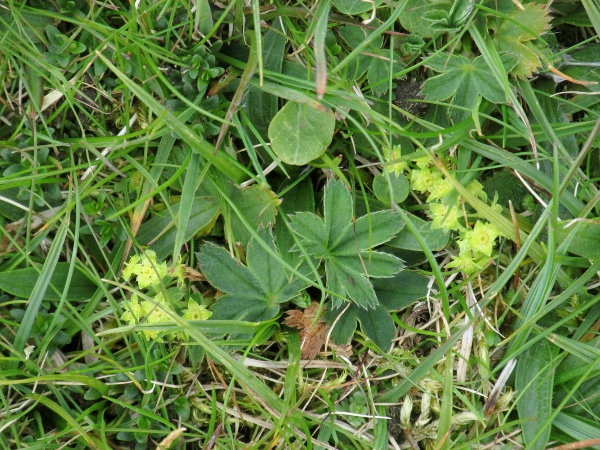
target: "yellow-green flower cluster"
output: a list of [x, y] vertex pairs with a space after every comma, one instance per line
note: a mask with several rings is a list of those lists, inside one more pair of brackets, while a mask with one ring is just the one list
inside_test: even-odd
[[[148, 300], [144, 300], [140, 302], [138, 296], [134, 293], [128, 301], [124, 302], [123, 305], [126, 310], [120, 318], [129, 325], [135, 325], [141, 323], [152, 324], [165, 323], [170, 321], [167, 311], [172, 309], [162, 294], [160, 292], [152, 301]], [[143, 334], [149, 339], [157, 339], [161, 330], [144, 329]]]
[[[451, 180], [444, 177], [436, 168], [430, 154], [413, 160], [414, 168], [404, 168], [408, 171], [412, 189], [427, 196], [432, 221], [431, 228], [447, 231], [456, 231], [460, 233], [458, 244], [460, 251], [446, 267], [459, 269], [468, 274], [483, 270], [490, 260], [497, 239], [500, 235], [499, 231], [494, 225], [478, 219], [472, 229], [467, 221], [462, 219], [462, 210], [461, 199], [454, 191]], [[470, 192], [482, 200], [487, 202], [487, 196], [483, 189], [482, 184], [475, 180], [466, 187]], [[393, 154], [396, 160], [400, 157], [400, 149], [396, 148]], [[495, 209], [499, 209], [499, 205], [491, 205]], [[387, 153], [383, 152], [387, 159]]]
[[158, 288], [163, 279], [168, 273], [168, 269], [166, 263], [158, 263], [156, 253], [151, 250], [147, 250], [143, 256], [136, 255], [132, 256], [122, 272], [123, 279], [127, 281], [134, 275], [139, 288], [142, 289], [149, 287]]
[[497, 239], [500, 235], [499, 230], [492, 224], [483, 222], [478, 220], [472, 229], [464, 230], [461, 234], [461, 238], [458, 243], [460, 251], [458, 256], [453, 256], [451, 262], [446, 265], [446, 267], [459, 269], [468, 274], [483, 270], [487, 264], [491, 259], [491, 255]]
[[[174, 313], [168, 301], [162, 293], [158, 293], [153, 300], [144, 300], [140, 302], [138, 295], [133, 294], [128, 301], [122, 302], [125, 310], [121, 318], [126, 324], [134, 326], [141, 323], [150, 324], [170, 323], [169, 313]], [[182, 311], [182, 316], [184, 320], [206, 320], [210, 318], [212, 313], [206, 309], [204, 305], [200, 305], [192, 299], [188, 300], [187, 308]], [[160, 333], [160, 329], [148, 329], [144, 328], [142, 333], [149, 339], [157, 339]], [[170, 337], [182, 340], [187, 339], [187, 334], [180, 332], [169, 334]]]
[[[427, 201], [430, 205], [430, 215], [432, 219], [432, 229], [437, 229], [457, 231], [464, 231], [465, 227], [461, 225], [461, 213], [460, 200], [457, 195], [452, 195], [454, 191], [451, 180], [444, 177], [435, 167], [431, 156], [427, 155], [413, 160], [416, 167], [410, 171], [410, 179], [412, 189], [422, 194], [427, 194]], [[467, 187], [472, 193], [485, 201], [487, 197], [481, 184], [475, 180], [470, 183]]]
[[[133, 294], [130, 299], [123, 302], [124, 312], [120, 318], [129, 325], [171, 323], [170, 315], [175, 314], [170, 302], [164, 295], [169, 292], [160, 284], [165, 283], [169, 284], [175, 277], [178, 281], [178, 286], [183, 286], [183, 280], [184, 268], [182, 264], [177, 264], [173, 270], [169, 271], [166, 262], [158, 262], [156, 253], [148, 249], [143, 256], [136, 255], [132, 256], [126, 265], [122, 273], [123, 280], [127, 281], [134, 277], [139, 289], [147, 289], [151, 291], [141, 302], [138, 294]], [[187, 307], [182, 310], [181, 315], [184, 320], [205, 320], [211, 317], [212, 313], [192, 299], [188, 299]], [[147, 339], [158, 339], [162, 329], [150, 329], [145, 328], [141, 330]], [[183, 332], [178, 332], [169, 334], [169, 337], [183, 340], [187, 339], [187, 334]]]

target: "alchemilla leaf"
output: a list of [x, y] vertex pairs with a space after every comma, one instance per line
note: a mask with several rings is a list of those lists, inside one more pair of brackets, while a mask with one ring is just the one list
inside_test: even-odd
[[361, 217], [356, 220], [351, 231], [354, 237], [353, 241], [346, 241], [335, 247], [335, 253], [341, 255], [348, 255], [356, 254], [356, 249], [363, 251], [368, 251], [373, 248], [389, 241], [404, 227], [404, 223], [399, 216], [391, 211], [379, 211]]
[[352, 200], [349, 192], [341, 181], [330, 181], [326, 186], [324, 192], [324, 214], [325, 232], [327, 236], [327, 247], [329, 250], [337, 246], [341, 243], [347, 242], [349, 233], [352, 226], [353, 210]]
[[243, 294], [249, 297], [260, 297], [262, 293], [258, 282], [249, 270], [232, 257], [226, 249], [211, 243], [207, 243], [202, 246], [200, 251], [197, 255], [200, 263], [200, 267], [203, 274], [212, 285], [221, 291], [236, 294]]
[[506, 52], [515, 58], [516, 64], [509, 73], [520, 78], [530, 77], [534, 71], [541, 67], [540, 55], [542, 50], [535, 45], [535, 41], [544, 43], [538, 38], [545, 33], [550, 27], [549, 7], [547, 5], [530, 3], [523, 5], [523, 9], [516, 9], [509, 15], [510, 19], [502, 19], [490, 25], [495, 31], [493, 40], [499, 52]]
[[[501, 87], [497, 85], [483, 57], [479, 56], [472, 60], [459, 55], [438, 54], [430, 59], [426, 65], [441, 74], [428, 79], [424, 84], [422, 92], [427, 100], [441, 101], [452, 97], [452, 105], [470, 108], [474, 103], [476, 98], [479, 94], [493, 103], [506, 103], [505, 95]], [[454, 113], [456, 120], [462, 120], [470, 113], [464, 110]]]
[[290, 217], [290, 226], [300, 239], [299, 245], [309, 254], [324, 261], [327, 280], [327, 288], [333, 293], [332, 302], [334, 307], [340, 306], [347, 297], [357, 305], [364, 308], [373, 308], [378, 304], [370, 277], [390, 277], [399, 272], [403, 266], [401, 260], [393, 255], [378, 251], [373, 251], [375, 247], [392, 239], [402, 228], [404, 224], [398, 216], [388, 211], [377, 212], [355, 219], [352, 198], [349, 191], [342, 182], [333, 180], [328, 182], [324, 189], [323, 219], [313, 213], [298, 213]]
[[[232, 320], [261, 321], [271, 319], [279, 312], [279, 305], [296, 297], [307, 287], [307, 283], [288, 273], [276, 256], [278, 252], [273, 236], [268, 229], [263, 229], [259, 233], [264, 245], [253, 238], [248, 245], [247, 266], [242, 264], [230, 255], [226, 249], [211, 243], [205, 243], [197, 254], [201, 270], [209, 283], [225, 294], [220, 297], [213, 308], [213, 319]], [[302, 270], [304, 274], [309, 270]]]
[[431, 21], [425, 20], [425, 17], [431, 14], [438, 17], [444, 16], [448, 18], [454, 2], [446, 1], [416, 0], [407, 0], [403, 13], [400, 15], [399, 20], [403, 28], [414, 34], [417, 34], [425, 38], [430, 38], [439, 35], [442, 31], [435, 27], [436, 23]]

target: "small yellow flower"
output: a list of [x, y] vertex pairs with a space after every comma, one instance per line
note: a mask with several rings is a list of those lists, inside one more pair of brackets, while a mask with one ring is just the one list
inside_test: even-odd
[[430, 194], [427, 199], [428, 202], [431, 202], [437, 199], [441, 199], [452, 192], [453, 188], [452, 182], [448, 179], [442, 178], [437, 178], [429, 189]]
[[487, 195], [483, 189], [483, 185], [476, 180], [473, 180], [467, 187], [468, 190], [474, 195], [478, 197], [483, 201], [487, 201]]
[[465, 239], [468, 243], [470, 249], [477, 253], [477, 252], [487, 256], [490, 256], [495, 245], [495, 240], [500, 234], [499, 230], [494, 225], [477, 221], [473, 229], [466, 232], [465, 235]]
[[413, 170], [411, 174], [411, 181], [413, 184], [413, 189], [422, 193], [423, 193], [429, 190], [437, 180], [441, 178], [440, 174], [436, 172], [433, 172], [426, 168], [418, 170]]
[[[167, 312], [172, 310], [166, 298], [160, 293], [155, 296], [154, 301], [145, 300], [140, 302], [137, 295], [133, 294], [129, 300], [122, 303], [126, 311], [122, 314], [121, 319], [129, 325], [136, 325], [141, 323], [152, 324], [166, 322], [170, 321]], [[147, 339], [157, 339], [161, 330], [156, 330], [144, 329], [143, 333]]]
[[142, 260], [137, 273], [137, 283], [140, 288], [144, 288], [148, 286], [158, 286], [163, 278], [167, 275], [168, 271], [166, 263], [158, 263], [156, 257], [155, 251], [148, 250], [142, 259]]
[[[154, 301], [147, 301], [141, 302], [144, 310], [148, 311], [145, 323], [150, 324], [154, 324], [167, 322], [171, 321], [166, 312], [172, 310], [167, 300], [161, 292], [155, 296]], [[149, 339], [155, 339], [159, 336], [160, 330], [156, 330], [144, 329], [145, 336]]]
[[212, 316], [212, 312], [207, 310], [204, 305], [200, 305], [192, 299], [189, 299], [188, 304], [188, 308], [184, 310], [183, 319], [188, 320], [207, 320]]
[[125, 268], [123, 269], [122, 276], [125, 281], [127, 281], [131, 278], [134, 273], [134, 271], [139, 262], [140, 258], [139, 255], [133, 255], [126, 264]]
[[121, 317], [121, 321], [122, 320], [130, 325], [134, 325], [137, 324], [141, 317], [145, 316], [148, 311], [145, 311], [144, 306], [145, 301], [140, 304], [137, 294], [133, 294], [129, 300], [123, 302], [123, 306], [126, 310]]
[[[398, 144], [391, 149], [385, 148], [383, 153], [385, 158], [386, 162], [389, 162], [397, 160], [401, 158], [401, 148]], [[408, 169], [408, 165], [406, 161], [402, 161], [389, 164], [385, 166], [389, 173], [401, 174]]]
[[140, 289], [143, 289], [149, 286], [159, 285], [160, 279], [156, 272], [152, 266], [148, 264], [145, 264], [140, 267], [138, 271], [136, 280]]
[[424, 169], [429, 167], [433, 161], [432, 157], [430, 155], [426, 155], [421, 157], [414, 159], [415, 164], [421, 169]]
[[[183, 312], [182, 318], [189, 321], [194, 320], [207, 320], [212, 316], [212, 312], [207, 310], [205, 306], [199, 304], [195, 301], [193, 299], [189, 299], [188, 303], [188, 307]], [[188, 333], [182, 330], [176, 332], [175, 335], [176, 338], [182, 341], [188, 341]]]
[[134, 274], [136, 277], [136, 281], [140, 289], [143, 289], [149, 286], [155, 287], [159, 285], [162, 279], [167, 275], [168, 271], [166, 263], [158, 263], [156, 253], [151, 250], [147, 250], [145, 255], [141, 257], [137, 255], [132, 256], [123, 271], [122, 276], [125, 280], [129, 280]]
[[459, 210], [457, 204], [450, 207], [446, 205], [437, 203], [430, 204], [430, 209], [433, 220], [431, 227], [433, 229], [454, 230], [458, 230], [460, 227], [458, 220], [460, 216]]
[[489, 258], [482, 257], [477, 259], [472, 256], [470, 251], [466, 253], [461, 253], [457, 256], [453, 256], [451, 262], [446, 265], [447, 268], [455, 268], [459, 269], [465, 273], [465, 274], [469, 275], [475, 272], [483, 270], [483, 269], [489, 260]]

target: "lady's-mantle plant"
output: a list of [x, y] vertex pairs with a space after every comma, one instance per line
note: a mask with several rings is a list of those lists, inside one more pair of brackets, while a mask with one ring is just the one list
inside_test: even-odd
[[[457, 232], [459, 236], [457, 243], [459, 251], [458, 255], [452, 255], [452, 261], [445, 267], [460, 269], [467, 275], [483, 270], [491, 260], [496, 241], [501, 234], [497, 227], [479, 218], [472, 225], [465, 211], [462, 200], [453, 189], [451, 181], [444, 177], [436, 168], [431, 156], [427, 155], [414, 159], [412, 167], [403, 165], [404, 170], [408, 171], [412, 190], [427, 196], [426, 200], [429, 204], [429, 214], [432, 220], [431, 228]], [[482, 200], [486, 201], [487, 197], [482, 184], [475, 180], [469, 183], [467, 189]], [[399, 158], [401, 152], [396, 149], [396, 153], [384, 152], [384, 156]], [[496, 209], [502, 208], [494, 202], [492, 207]]]
[[[177, 263], [171, 272], [166, 263], [158, 261], [155, 252], [147, 249], [143, 255], [134, 255], [130, 258], [123, 271], [122, 277], [126, 282], [134, 277], [138, 289], [145, 290], [145, 294], [134, 293], [128, 300], [124, 301], [122, 305], [125, 310], [120, 319], [129, 325], [171, 323], [169, 313], [176, 312], [171, 304], [178, 303], [183, 294], [181, 288], [183, 284], [183, 266]], [[205, 320], [210, 318], [212, 314], [206, 307], [189, 298], [184, 308], [181, 308], [181, 315], [184, 320]], [[141, 332], [147, 339], [159, 339], [162, 334], [160, 329], [143, 328]], [[169, 334], [170, 338], [186, 340], [186, 333], [180, 331]], [[167, 288], [176, 280], [179, 287]]]

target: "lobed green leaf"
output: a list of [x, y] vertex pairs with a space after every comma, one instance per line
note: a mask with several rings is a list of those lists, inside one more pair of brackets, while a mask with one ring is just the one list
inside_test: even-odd
[[363, 254], [354, 253], [356, 254], [339, 255], [335, 255], [334, 258], [339, 265], [343, 266], [346, 270], [369, 277], [390, 277], [399, 272], [403, 267], [402, 260], [392, 254], [376, 251], [370, 251]]
[[232, 293], [244, 298], [260, 299], [264, 297], [259, 283], [250, 271], [229, 254], [223, 247], [210, 243], [205, 243], [197, 254], [201, 271], [212, 285], [224, 292]]
[[327, 245], [330, 251], [339, 245], [347, 243], [351, 236], [351, 229], [353, 221], [353, 209], [351, 195], [341, 180], [334, 180], [327, 183], [324, 189], [324, 212], [325, 234]]
[[401, 231], [404, 226], [403, 222], [399, 215], [391, 211], [380, 211], [361, 217], [356, 220], [353, 232], [351, 236], [332, 250], [336, 254], [357, 254], [357, 250], [366, 251], [389, 241]]
[[212, 308], [213, 315], [210, 319], [219, 320], [238, 320], [250, 322], [259, 322], [271, 319], [279, 312], [279, 305], [268, 305], [263, 298], [255, 298], [251, 296], [245, 296], [239, 292], [235, 294], [227, 294], [220, 297]]
[[324, 242], [324, 238], [327, 234], [324, 222], [315, 213], [299, 212], [290, 217], [290, 228], [302, 238], [301, 243], [304, 249], [310, 254], [319, 257], [324, 257], [328, 255], [329, 251], [327, 246], [327, 242]]

